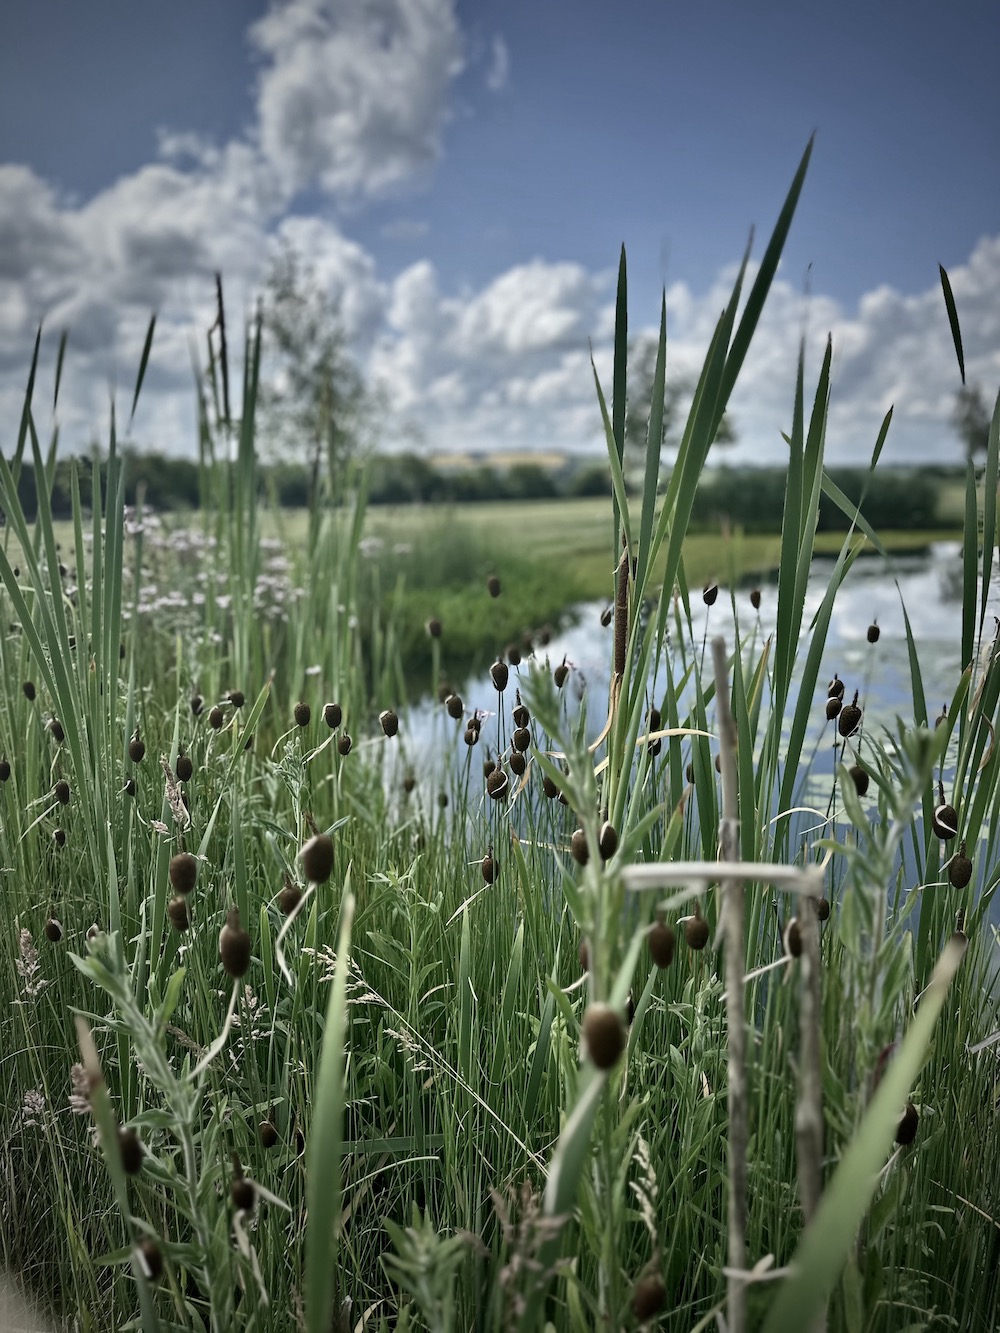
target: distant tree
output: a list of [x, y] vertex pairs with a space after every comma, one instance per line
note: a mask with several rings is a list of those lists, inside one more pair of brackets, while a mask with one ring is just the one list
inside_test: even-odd
[[957, 433], [964, 444], [968, 460], [974, 462], [978, 454], [985, 454], [987, 448], [991, 419], [991, 414], [987, 407], [981, 387], [977, 384], [965, 384], [957, 391], [952, 417], [952, 421]]
[[346, 464], [359, 451], [374, 410], [374, 401], [350, 349], [337, 300], [320, 282], [313, 268], [293, 249], [287, 246], [275, 260], [266, 282], [263, 300], [263, 343], [260, 403], [264, 436], [271, 454], [307, 464], [311, 474], [311, 491], [315, 493], [324, 460], [331, 485], [336, 487]]
[[[648, 336], [634, 338], [629, 346], [626, 397], [625, 442], [634, 466], [640, 466], [645, 457], [648, 429], [653, 393], [658, 340]], [[671, 376], [668, 352], [667, 373], [664, 389], [664, 406], [660, 448], [661, 456], [679, 445], [684, 423], [682, 412], [693, 397], [695, 385], [689, 378]], [[728, 416], [724, 414], [714, 443], [729, 444], [736, 441], [736, 432]]]

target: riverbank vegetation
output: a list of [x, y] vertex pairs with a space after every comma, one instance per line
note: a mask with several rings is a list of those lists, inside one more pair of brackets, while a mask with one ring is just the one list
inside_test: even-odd
[[[655, 361], [647, 487], [631, 496], [623, 483], [627, 278], [622, 255], [614, 381], [596, 387], [613, 489], [596, 541], [609, 610], [610, 698], [579, 691], [571, 666], [507, 641], [529, 611], [498, 617], [536, 567], [554, 583], [587, 556], [545, 522], [486, 526], [486, 561], [460, 538], [427, 587], [465, 583], [496, 643], [489, 690], [441, 701], [429, 735], [411, 733], [406, 703], [446, 674], [441, 655], [454, 619], [431, 600], [419, 606], [430, 666], [412, 669], [402, 628], [413, 564], [441, 560], [392, 513], [369, 533], [360, 475], [328, 476], [297, 540], [281, 541], [287, 512], [266, 513], [253, 427], [260, 328], [249, 330], [240, 426], [204, 415], [203, 457], [237, 456], [233, 472], [205, 464], [206, 505], [182, 527], [126, 506], [126, 471], [113, 443], [89, 512], [71, 467], [72, 536], [58, 538], [45, 485], [31, 529], [16, 494], [26, 460], [51, 481], [56, 457], [37, 437], [29, 392], [12, 462], [0, 461], [0, 501], [9, 521], [0, 541], [0, 850], [6, 926], [0, 934], [0, 1130], [7, 1209], [0, 1213], [1, 1260], [49, 1301], [61, 1329], [229, 1330], [706, 1330], [724, 1315], [729, 1330], [991, 1329], [998, 1308], [996, 978], [991, 912], [998, 872], [1000, 683], [993, 623], [1000, 405], [994, 410], [985, 467], [965, 477], [961, 671], [942, 715], [928, 715], [917, 645], [910, 639], [910, 705], [890, 733], [865, 724], [864, 679], [819, 679], [822, 646], [839, 587], [876, 530], [823, 468], [831, 365], [789, 367], [789, 461], [782, 493], [774, 639], [760, 641], [749, 599], [733, 599], [737, 641], [705, 642], [713, 591], [695, 576], [689, 530], [704, 468], [766, 297], [807, 171], [807, 150], [752, 282], [742, 270], [712, 340], [669, 484], [657, 494], [665, 336]], [[832, 574], [812, 624], [803, 607], [824, 495], [847, 517]], [[807, 727], [821, 717], [838, 760], [825, 806], [806, 805]], [[729, 559], [719, 527], [713, 569]]]

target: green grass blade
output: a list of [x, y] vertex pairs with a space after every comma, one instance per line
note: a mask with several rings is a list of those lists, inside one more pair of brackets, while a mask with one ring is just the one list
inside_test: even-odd
[[965, 385], [965, 367], [961, 333], [957, 309], [948, 275], [943, 266], [939, 265], [939, 271], [945, 303], [959, 367], [962, 384]]
[[345, 1085], [345, 1037], [347, 1010], [347, 985], [354, 900], [346, 884], [336, 951], [336, 967], [329, 998], [319, 1066], [316, 1079], [306, 1173], [307, 1216], [305, 1243], [305, 1280], [304, 1291], [307, 1333], [329, 1333], [339, 1244], [342, 1189], [343, 1116]]
[[782, 1289], [769, 1312], [763, 1333], [783, 1333], [791, 1329], [807, 1329], [830, 1297], [878, 1183], [880, 1172], [893, 1139], [900, 1111], [922, 1065], [951, 982], [963, 955], [963, 948], [952, 940], [947, 944], [910, 1028], [893, 1058], [855, 1136], [848, 1147], [812, 1221], [803, 1236], [793, 1261], [794, 1273]]
[[651, 554], [651, 543], [658, 482], [661, 463], [661, 448], [663, 424], [666, 343], [666, 313], [664, 292], [661, 301], [661, 317], [648, 424], [638, 552], [635, 584], [638, 589], [644, 588]]
[[[620, 474], [623, 468], [627, 383], [627, 275], [626, 254], [624, 244], [621, 249], [617, 287], [616, 304], [612, 396], [611, 435], [609, 447], [613, 440], [613, 450], [617, 463], [617, 470]], [[613, 535], [614, 547], [611, 560], [616, 561], [621, 541], [620, 527], [621, 523], [618, 492], [616, 488], [613, 495]]]
[[133, 422], [152, 346], [157, 316], [153, 315], [150, 320], [147, 331], [139, 366], [133, 397], [129, 421], [130, 427]]
[[64, 363], [64, 359], [68, 338], [68, 333], [64, 330], [60, 337], [57, 354], [53, 398], [53, 411], [57, 407], [60, 387]]
[[981, 635], [986, 616], [986, 610], [991, 590], [991, 577], [996, 550], [997, 530], [997, 491], [1000, 478], [1000, 394], [998, 394], [991, 420], [983, 482], [983, 515], [982, 558], [980, 593], [979, 635]]

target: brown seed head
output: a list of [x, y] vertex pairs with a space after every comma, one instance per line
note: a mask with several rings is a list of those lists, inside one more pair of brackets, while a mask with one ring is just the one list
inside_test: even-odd
[[137, 729], [128, 743], [128, 751], [129, 757], [132, 762], [137, 764], [141, 762], [145, 754], [146, 748]]
[[22, 689], [25, 696], [28, 701], [33, 701], [36, 697], [36, 689], [34, 683], [29, 680], [23, 683]]
[[329, 880], [334, 864], [334, 845], [331, 837], [325, 833], [317, 833], [302, 847], [299, 856], [307, 880], [314, 883], [324, 883]]
[[488, 794], [494, 800], [501, 800], [506, 796], [509, 785], [509, 780], [505, 771], [498, 767], [488, 777], [486, 784]]
[[450, 717], [457, 720], [461, 718], [464, 712], [464, 704], [462, 699], [458, 694], [451, 693], [445, 701], [445, 707], [447, 712]]
[[605, 820], [601, 827], [599, 834], [599, 850], [602, 860], [607, 861], [616, 853], [618, 845], [618, 835], [616, 829], [609, 821]]
[[[514, 667], [519, 666], [522, 660], [521, 650], [516, 643], [510, 642], [505, 649], [505, 656], [509, 664]], [[529, 646], [528, 651], [531, 651]]]
[[11, 767], [9, 761], [4, 757], [0, 757], [0, 782], [5, 782], [9, 780], [11, 773]]
[[555, 799], [559, 794], [559, 789], [551, 777], [546, 774], [543, 777], [543, 791], [547, 799]]
[[190, 705], [191, 711], [194, 716], [198, 716], [203, 711], [204, 705], [204, 699], [200, 694], [196, 693], [190, 698]]
[[138, 1244], [138, 1250], [147, 1280], [155, 1282], [162, 1276], [164, 1267], [162, 1252], [158, 1244], [152, 1238], [144, 1237]]
[[296, 725], [301, 728], [305, 728], [309, 725], [311, 718], [311, 709], [309, 704], [303, 701], [300, 701], [295, 704], [293, 711], [293, 718]]
[[852, 736], [859, 728], [862, 718], [862, 710], [858, 705], [858, 691], [855, 691], [852, 703], [842, 708], [838, 718], [838, 728], [840, 735], [846, 738]]
[[655, 965], [661, 969], [668, 967], [672, 961], [675, 953], [676, 938], [674, 930], [661, 920], [657, 920], [650, 929], [647, 939], [650, 955]]
[[431, 617], [426, 623], [426, 630], [429, 636], [436, 639], [441, 637], [442, 631], [442, 621], [437, 617]]
[[57, 718], [53, 717], [49, 724], [49, 728], [50, 732], [57, 744], [63, 743], [65, 739], [65, 733], [61, 724]]
[[224, 715], [222, 709], [215, 705], [210, 711], [208, 717], [209, 724], [213, 729], [218, 731], [222, 728], [224, 721]]
[[342, 711], [341, 706], [337, 703], [329, 702], [325, 705], [323, 713], [324, 721], [330, 729], [335, 729], [340, 726], [342, 719]]
[[509, 669], [507, 663], [499, 658], [493, 663], [490, 669], [490, 673], [493, 684], [498, 692], [504, 691], [508, 683], [509, 677]]
[[489, 885], [496, 881], [498, 871], [495, 860], [492, 853], [491, 847], [483, 858], [480, 864], [481, 871], [484, 882]]
[[557, 688], [561, 689], [564, 685], [568, 677], [570, 669], [565, 656], [563, 661], [554, 668], [553, 675], [553, 679]]
[[195, 886], [198, 870], [198, 860], [193, 854], [186, 852], [180, 852], [171, 858], [168, 869], [168, 873], [171, 884], [176, 893], [184, 895], [190, 893]]
[[589, 849], [585, 831], [581, 828], [577, 828], [571, 838], [570, 848], [573, 859], [581, 866], [585, 866], [589, 860]]
[[239, 1211], [248, 1212], [252, 1211], [255, 1205], [255, 1190], [253, 1184], [245, 1178], [240, 1160], [237, 1154], [233, 1151], [232, 1156], [233, 1176], [230, 1189], [231, 1199], [234, 1207]]
[[520, 751], [514, 750], [509, 759], [509, 767], [514, 774], [519, 777], [523, 776], [527, 767], [527, 761], [524, 754]]
[[239, 910], [234, 907], [229, 910], [226, 923], [220, 932], [219, 941], [219, 953], [225, 971], [235, 978], [243, 977], [249, 969], [252, 955], [252, 946], [250, 937], [241, 924]]
[[828, 689], [828, 697], [834, 697], [843, 698], [845, 687], [843, 682], [836, 673], [834, 677], [829, 684]]
[[137, 790], [137, 785], [134, 778], [130, 776], [125, 782], [124, 789], [125, 794], [130, 797], [135, 797]]
[[512, 719], [516, 728], [524, 728], [528, 727], [530, 720], [530, 714], [528, 709], [521, 701], [519, 691], [516, 696], [517, 702], [512, 714]]
[[896, 1128], [895, 1142], [903, 1146], [912, 1144], [916, 1136], [919, 1123], [919, 1115], [912, 1101], [908, 1101]]
[[718, 588], [716, 584], [706, 584], [703, 590], [703, 600], [706, 606], [711, 607], [715, 602], [718, 595]]
[[193, 762], [189, 756], [183, 753], [178, 755], [175, 770], [177, 778], [181, 782], [186, 782], [190, 781], [193, 775]]
[[258, 1126], [258, 1137], [261, 1144], [265, 1149], [270, 1149], [274, 1147], [278, 1141], [279, 1136], [275, 1125], [269, 1120], [263, 1120]]
[[227, 696], [230, 703], [234, 709], [239, 709], [243, 707], [245, 703], [245, 696], [243, 692], [239, 690], [232, 690]]
[[935, 836], [944, 841], [950, 841], [957, 835], [958, 825], [958, 815], [955, 807], [945, 801], [943, 785], [939, 781], [938, 790], [938, 803], [932, 814], [932, 828]]
[[616, 1064], [625, 1049], [627, 1042], [626, 1032], [620, 1016], [611, 1006], [603, 1003], [594, 1003], [588, 1009], [584, 1017], [582, 1030], [586, 1048], [593, 1063], [599, 1070], [609, 1070]]
[[168, 902], [167, 913], [172, 925], [180, 934], [189, 928], [190, 922], [186, 900], [182, 897], [175, 897]]
[[399, 725], [399, 719], [397, 714], [391, 709], [384, 709], [379, 716], [379, 721], [382, 729], [386, 737], [393, 737], [398, 733]]
[[859, 796], [863, 796], [867, 793], [869, 786], [869, 775], [866, 770], [857, 765], [853, 765], [849, 771], [856, 791]]
[[796, 917], [791, 917], [786, 925], [783, 937], [783, 943], [786, 955], [793, 958], [801, 957], [802, 950], [802, 942], [800, 926]]
[[843, 708], [841, 697], [834, 695], [827, 698], [825, 709], [826, 718], [829, 720], [835, 720]]
[[966, 844], [964, 840], [960, 846], [959, 851], [951, 860], [948, 870], [949, 880], [953, 887], [960, 889], [965, 888], [971, 880], [973, 865], [966, 853]]
[[44, 929], [45, 938], [54, 944], [62, 940], [63, 930], [61, 923], [55, 918], [51, 916], [47, 919]]
[[126, 1174], [134, 1176], [141, 1172], [144, 1153], [144, 1149], [138, 1134], [131, 1127], [118, 1130], [118, 1142], [123, 1170]]
[[530, 748], [531, 740], [531, 735], [530, 730], [526, 727], [519, 727], [514, 732], [512, 738], [512, 744], [515, 750], [524, 753]]
[[647, 1322], [662, 1311], [666, 1305], [667, 1295], [666, 1288], [662, 1278], [658, 1273], [646, 1275], [637, 1281], [633, 1290], [632, 1305], [633, 1314], [639, 1323]]
[[67, 836], [65, 830], [60, 827], [54, 830], [52, 836], [54, 843], [60, 848], [65, 846]]
[[831, 909], [829, 900], [823, 897], [816, 900], [816, 907], [818, 918], [821, 923], [829, 919]]
[[761, 603], [761, 590], [755, 587], [750, 594], [750, 601], [754, 610], [759, 610]]
[[609, 605], [603, 609], [600, 615], [600, 625], [605, 628], [609, 627], [612, 621], [614, 612], [613, 606]]
[[290, 880], [286, 878], [282, 888], [279, 892], [277, 900], [280, 911], [287, 916], [295, 910], [302, 898], [302, 891]]
[[877, 643], [880, 637], [880, 627], [874, 622], [868, 626], [866, 638], [869, 644], [873, 644]]
[[53, 795], [58, 802], [63, 805], [68, 805], [70, 801], [71, 797], [70, 787], [68, 782], [61, 779], [55, 783], [53, 790]]
[[708, 923], [699, 913], [687, 920], [685, 924], [685, 938], [689, 947], [697, 951], [703, 950], [708, 943], [710, 931]]
[[349, 733], [345, 732], [338, 738], [337, 746], [338, 752], [341, 756], [346, 756], [350, 753], [353, 743], [352, 738]]
[[487, 580], [487, 587], [489, 594], [492, 598], [496, 598], [500, 596], [501, 590], [500, 580], [495, 574], [491, 574]]

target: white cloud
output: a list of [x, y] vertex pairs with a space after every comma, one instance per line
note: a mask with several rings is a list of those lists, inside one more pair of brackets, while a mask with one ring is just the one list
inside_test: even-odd
[[490, 68], [486, 80], [487, 86], [491, 92], [501, 92], [508, 82], [510, 67], [510, 61], [509, 50], [506, 42], [500, 34], [493, 36], [491, 54], [492, 58]]
[[260, 149], [292, 192], [315, 182], [328, 192], [349, 196], [374, 194], [397, 186], [437, 159], [446, 112], [448, 88], [462, 65], [459, 31], [450, 0], [280, 0], [250, 30], [251, 41], [271, 60], [259, 77], [258, 91]]

